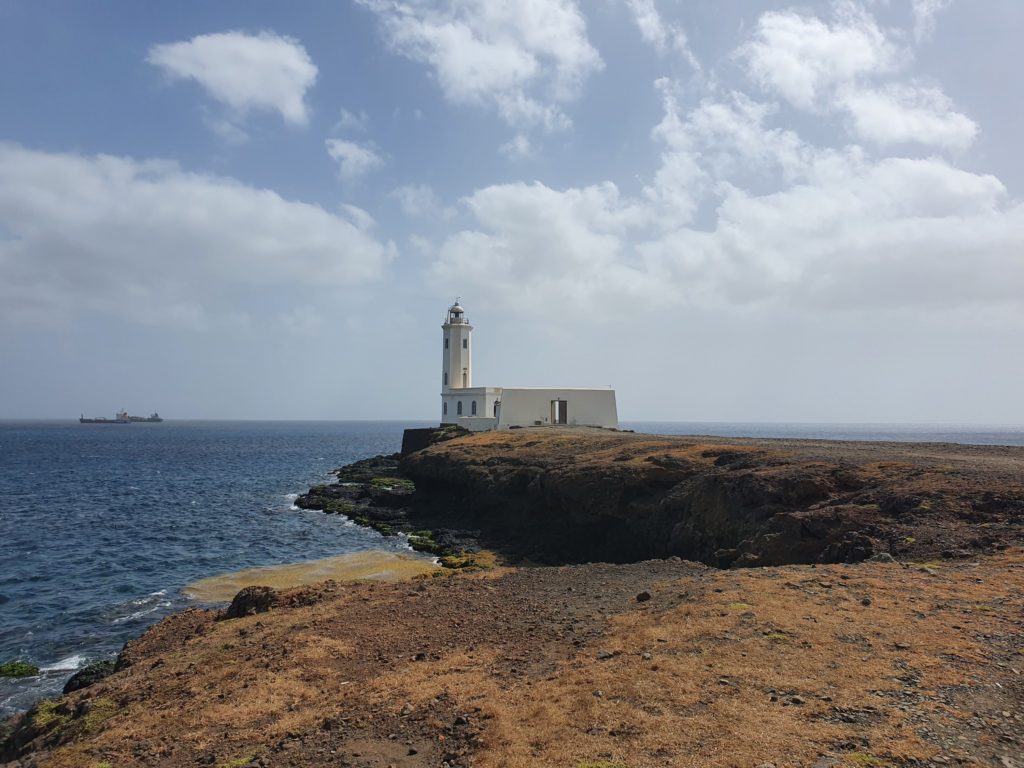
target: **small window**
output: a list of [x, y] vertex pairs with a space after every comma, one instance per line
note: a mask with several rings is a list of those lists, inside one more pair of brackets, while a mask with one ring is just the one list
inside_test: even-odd
[[500, 403], [500, 401], [495, 401], [494, 404], [493, 408], [494, 412], [494, 417], [498, 417], [498, 410]]
[[445, 337], [444, 342], [444, 347], [445, 349], [449, 349], [449, 338]]
[[448, 386], [448, 373], [444, 371], [443, 378], [443, 382], [444, 386]]
[[447, 402], [443, 402], [443, 415], [447, 415], [448, 410], [447, 407]]
[[477, 413], [477, 401], [473, 400], [475, 401], [471, 401], [471, 415], [476, 417]]
[[457, 404], [457, 415], [461, 416], [463, 413], [463, 405], [462, 401], [458, 401]]
[[463, 349], [468, 349], [468, 339], [464, 338], [462, 341], [462, 345]]

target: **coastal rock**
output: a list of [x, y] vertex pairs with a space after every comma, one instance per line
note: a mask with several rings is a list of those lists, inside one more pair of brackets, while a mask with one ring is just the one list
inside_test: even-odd
[[869, 559], [873, 562], [880, 563], [896, 564], [899, 562], [889, 553], [885, 552], [881, 552], [874, 555]]
[[[575, 428], [476, 434], [435, 444], [401, 457], [397, 472], [415, 483], [416, 493], [400, 501], [399, 524], [431, 529], [440, 542], [447, 530], [477, 531], [480, 545], [510, 559], [553, 564], [601, 561], [618, 563], [673, 556], [726, 568], [764, 567], [798, 563], [858, 563], [887, 550], [920, 561], [947, 551], [961, 557], [1018, 540], [1024, 489], [1008, 458], [1021, 454], [1020, 449], [962, 446], [922, 447], [910, 444], [655, 436]], [[960, 469], [953, 475], [946, 468], [955, 461]], [[987, 523], [984, 535], [978, 533], [977, 522]]]
[[18, 678], [35, 676], [39, 674], [39, 667], [19, 660], [13, 660], [0, 665], [0, 677]]
[[234, 597], [224, 616], [225, 620], [245, 617], [269, 611], [278, 603], [279, 595], [277, 591], [270, 587], [262, 586], [251, 586], [243, 589]]
[[90, 664], [77, 672], [68, 680], [63, 689], [63, 694], [67, 694], [90, 686], [106, 678], [115, 671], [115, 660], [104, 660]]

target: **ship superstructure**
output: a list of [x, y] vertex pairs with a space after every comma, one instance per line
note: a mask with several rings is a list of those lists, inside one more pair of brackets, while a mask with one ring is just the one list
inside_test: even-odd
[[126, 410], [121, 410], [115, 414], [115, 418], [99, 417], [87, 418], [81, 415], [79, 421], [83, 424], [117, 424], [142, 423], [159, 423], [164, 420], [157, 412], [153, 412], [150, 416], [146, 417], [129, 415]]

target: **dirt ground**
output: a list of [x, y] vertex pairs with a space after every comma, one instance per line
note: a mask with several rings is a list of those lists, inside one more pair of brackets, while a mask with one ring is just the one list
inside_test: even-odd
[[1024, 768], [1024, 549], [1014, 548], [981, 558], [906, 565], [882, 563], [717, 570], [679, 560], [516, 569], [421, 578], [399, 583], [329, 583], [283, 593], [281, 605], [258, 615], [225, 621], [198, 609], [165, 619], [126, 649], [127, 670], [32, 714], [37, 740], [21, 764], [105, 768], [128, 766], [327, 766], [420, 768], [434, 766], [602, 768], [664, 766], [837, 766], [981, 765]]

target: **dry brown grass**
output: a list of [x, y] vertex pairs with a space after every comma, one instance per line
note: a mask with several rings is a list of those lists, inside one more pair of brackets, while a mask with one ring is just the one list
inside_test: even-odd
[[[846, 753], [849, 766], [934, 757], [941, 751], [917, 736], [912, 720], [923, 715], [958, 719], [966, 714], [930, 703], [906, 711], [887, 705], [885, 696], [908, 690], [897, 678], [908, 670], [921, 676], [914, 691], [928, 699], [947, 686], [976, 685], [985, 678], [987, 648], [974, 637], [1007, 629], [1006, 610], [977, 613], [970, 606], [998, 602], [1020, 608], [1024, 569], [1018, 558], [1004, 559], [999, 574], [986, 569], [980, 584], [968, 573], [936, 577], [895, 566], [808, 568], [718, 573], [694, 602], [665, 612], [639, 609], [614, 618], [600, 646], [616, 655], [607, 661], [596, 661], [593, 648], [574, 657], [545, 679], [509, 688], [486, 674], [487, 660], [455, 656], [429, 670], [429, 675], [402, 673], [379, 678], [375, 686], [381, 698], [396, 690], [416, 691], [420, 701], [451, 691], [473, 691], [472, 701], [493, 717], [479, 766], [517, 768], [574, 765], [600, 759], [630, 766], [702, 766], [807, 765], [851, 739], [874, 746]], [[838, 709], [880, 712], [877, 722], [862, 727], [831, 721]], [[871, 606], [860, 604], [869, 595]]]
[[[315, 602], [235, 621], [170, 620], [148, 638], [132, 669], [78, 695], [116, 699], [122, 708], [99, 732], [54, 754], [49, 765], [194, 765], [198, 755], [215, 754], [219, 763], [256, 752], [274, 756], [271, 765], [317, 765], [324, 743], [339, 754], [371, 754], [399, 766], [438, 765], [454, 711], [469, 713], [480, 740], [472, 758], [474, 766], [520, 768], [609, 763], [629, 766], [811, 766], [820, 755], [832, 753], [848, 766], [900, 764], [937, 755], [941, 749], [919, 735], [924, 724], [936, 732], [960, 729], [972, 739], [958, 752], [986, 758], [1004, 749], [993, 734], [963, 725], [972, 714], [956, 692], [963, 685], [975, 710], [982, 694], [994, 710], [1020, 712], [1019, 689], [996, 689], [993, 682], [1013, 680], [1024, 659], [1008, 639], [1019, 633], [1024, 591], [1024, 551], [1014, 550], [997, 557], [943, 567], [935, 576], [910, 568], [879, 564], [702, 572], [645, 586], [654, 598], [609, 610], [583, 596], [580, 579], [614, 579], [617, 567], [544, 570], [510, 588], [511, 570], [403, 584], [333, 586]], [[537, 601], [572, 625], [595, 627], [601, 633], [576, 646], [580, 634], [533, 625], [537, 613], [522, 585], [535, 583], [547, 589]], [[388, 736], [397, 731], [417, 740], [418, 756], [406, 756]], [[322, 722], [337, 717], [351, 719], [359, 728], [324, 733]], [[291, 732], [300, 746], [285, 756], [272, 751]], [[408, 702], [421, 719], [405, 732], [401, 711]], [[842, 722], [841, 712], [867, 713], [860, 722]], [[549, 606], [552, 594], [562, 594], [566, 606]], [[599, 649], [615, 655], [599, 661]]]

